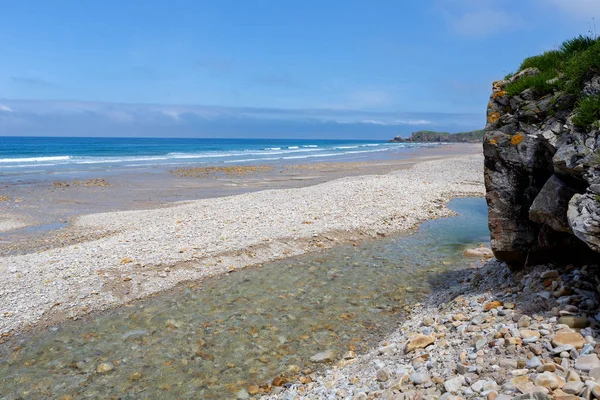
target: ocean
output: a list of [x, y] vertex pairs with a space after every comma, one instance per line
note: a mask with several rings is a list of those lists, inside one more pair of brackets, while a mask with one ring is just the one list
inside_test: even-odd
[[391, 143], [375, 140], [321, 140], [275, 139], [137, 138], [94, 138], [36, 137], [0, 137], [0, 176], [20, 177], [34, 174], [106, 171], [114, 171], [145, 168], [167, 168], [197, 165], [289, 164], [330, 161], [366, 161], [375, 159], [396, 158], [416, 147], [435, 146], [431, 144], [407, 143]]

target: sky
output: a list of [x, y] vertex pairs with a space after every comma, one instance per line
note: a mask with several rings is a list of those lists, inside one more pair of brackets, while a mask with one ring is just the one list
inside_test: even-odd
[[227, 0], [115, 0], [93, 1], [67, 0], [0, 0], [0, 135], [91, 136], [302, 137], [384, 139], [422, 129], [457, 131], [483, 128], [492, 82], [515, 70], [524, 58], [554, 48], [566, 39], [581, 34], [595, 33], [600, 27], [600, 0]]

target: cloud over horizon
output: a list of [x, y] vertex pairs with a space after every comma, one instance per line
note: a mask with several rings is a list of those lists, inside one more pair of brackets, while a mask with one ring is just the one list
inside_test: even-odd
[[398, 134], [406, 134], [423, 128], [455, 131], [481, 128], [483, 124], [478, 114], [386, 112], [375, 112], [340, 109], [291, 109], [181, 105], [132, 104], [92, 102], [0, 99], [0, 136], [84, 136], [161, 136], [230, 137], [291, 137], [356, 138], [361, 137], [386, 139]]

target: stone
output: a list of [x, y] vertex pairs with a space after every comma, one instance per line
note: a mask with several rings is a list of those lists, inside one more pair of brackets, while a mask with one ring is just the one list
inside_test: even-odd
[[584, 384], [583, 382], [579, 381], [575, 381], [571, 382], [567, 382], [562, 388], [563, 391], [568, 394], [575, 395], [579, 394], [583, 389], [585, 385]]
[[581, 379], [579, 375], [575, 370], [571, 369], [567, 372], [566, 379], [566, 381], [569, 382], [580, 382], [581, 380]]
[[497, 308], [502, 306], [504, 304], [500, 301], [493, 301], [489, 302], [484, 305], [484, 309], [485, 311], [489, 311], [493, 309], [497, 309]]
[[526, 364], [526, 368], [531, 369], [535, 369], [542, 365], [542, 363], [539, 357], [535, 356], [528, 360]]
[[505, 368], [516, 369], [518, 368], [518, 364], [517, 360], [511, 359], [502, 359], [498, 362], [500, 366]]
[[520, 329], [519, 332], [521, 336], [524, 340], [530, 338], [540, 338], [541, 336], [540, 332], [536, 331], [537, 330], [524, 329]]
[[457, 373], [463, 375], [467, 373], [468, 371], [468, 365], [459, 362], [456, 366]]
[[237, 399], [242, 400], [246, 400], [250, 398], [250, 395], [246, 389], [242, 389], [238, 391], [236, 395]]
[[[585, 339], [580, 333], [573, 331], [568, 331], [562, 332], [562, 330], [554, 334], [551, 340], [552, 345], [556, 347], [570, 345], [574, 348], [579, 349], [583, 347], [586, 343]], [[571, 349], [567, 350], [562, 351], [570, 351]]]
[[110, 372], [114, 370], [114, 365], [111, 363], [102, 363], [98, 365], [96, 371], [101, 374], [104, 374]]
[[552, 372], [556, 371], [556, 365], [553, 363], [544, 363], [535, 370], [540, 373], [545, 372]]
[[409, 378], [412, 383], [416, 385], [424, 384], [425, 383], [431, 380], [428, 374], [424, 373], [419, 373], [415, 372], [411, 374], [410, 374]]
[[[570, 199], [578, 192], [574, 188], [563, 181], [558, 175], [554, 174], [546, 182], [532, 204], [529, 213], [530, 220], [537, 222], [546, 224], [555, 231], [560, 232], [572, 233], [567, 217], [567, 213]], [[545, 271], [541, 276], [542, 279], [555, 278], [559, 276], [556, 270]]]
[[577, 359], [575, 363], [575, 369], [583, 371], [589, 371], [595, 368], [600, 367], [600, 361], [595, 354], [588, 355], [582, 356]]
[[354, 359], [357, 357], [356, 353], [354, 351], [350, 350], [343, 355], [343, 358], [347, 360]]
[[564, 316], [559, 318], [558, 323], [560, 324], [564, 324], [570, 327], [571, 328], [577, 329], [581, 329], [586, 327], [589, 325], [589, 321], [586, 317], [576, 316]]
[[458, 376], [458, 377], [444, 381], [444, 388], [445, 388], [447, 392], [452, 393], [454, 394], [458, 392], [461, 387], [465, 384], [465, 378], [462, 376]]
[[332, 362], [335, 358], [335, 352], [331, 350], [326, 350], [328, 351], [321, 352], [316, 354], [311, 357], [310, 356], [310, 361], [314, 363], [323, 363]]
[[423, 325], [429, 327], [434, 325], [435, 324], [435, 320], [432, 317], [426, 316], [423, 319]]
[[469, 257], [474, 257], [487, 259], [495, 257], [492, 251], [492, 250], [486, 247], [480, 247], [478, 248], [468, 249], [463, 252], [464, 256]]
[[529, 327], [531, 322], [531, 318], [528, 316], [524, 315], [518, 320], [517, 324], [518, 328], [525, 328]]
[[435, 343], [435, 337], [426, 335], [419, 334], [414, 337], [410, 339], [405, 349], [406, 353], [409, 353], [417, 349], [424, 348], [434, 343]]
[[588, 371], [588, 376], [597, 382], [600, 383], [600, 367], [595, 367]]
[[[540, 275], [540, 279], [551, 279], [558, 278], [560, 275], [558, 271], [556, 270], [549, 270], [542, 272], [542, 274]], [[556, 177], [555, 176], [554, 174], [553, 176], [549, 181]]]
[[556, 389], [562, 386], [558, 376], [551, 372], [544, 372], [536, 376], [534, 383], [537, 386], [544, 387], [550, 390]]
[[351, 399], [354, 400], [366, 400], [368, 399], [368, 395], [364, 392], [359, 392]]
[[382, 368], [378, 370], [376, 374], [377, 380], [381, 382], [387, 382], [390, 378], [391, 372], [386, 368]]
[[250, 385], [247, 390], [249, 395], [255, 395], [259, 393], [260, 389], [258, 385]]

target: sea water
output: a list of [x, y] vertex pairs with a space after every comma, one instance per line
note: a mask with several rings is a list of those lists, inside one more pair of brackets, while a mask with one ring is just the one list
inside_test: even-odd
[[471, 266], [476, 262], [463, 256], [465, 248], [489, 241], [485, 200], [480, 198], [464, 198], [451, 201], [450, 206], [460, 216], [426, 222], [414, 233], [370, 241], [358, 246], [347, 245], [249, 268], [227, 275], [181, 286], [174, 290], [85, 320], [66, 323], [45, 333], [21, 337], [0, 347], [0, 399], [7, 399], [111, 398], [128, 399], [236, 399], [236, 393], [253, 385], [264, 386], [278, 376], [294, 376], [298, 370], [319, 368], [308, 360], [313, 354], [332, 349], [338, 358], [349, 349], [360, 353], [377, 344], [402, 321], [404, 307], [419, 301], [433, 290], [446, 287], [456, 281], [456, 272]]
[[325, 161], [357, 161], [388, 157], [405, 153], [416, 147], [435, 146], [435, 144], [389, 143], [384, 141], [272, 139], [196, 139], [170, 138], [99, 138], [25, 137], [0, 137], [0, 176], [23, 176], [43, 173], [101, 171], [151, 167], [168, 167], [209, 164], [214, 165], [271, 164], [299, 163]]

